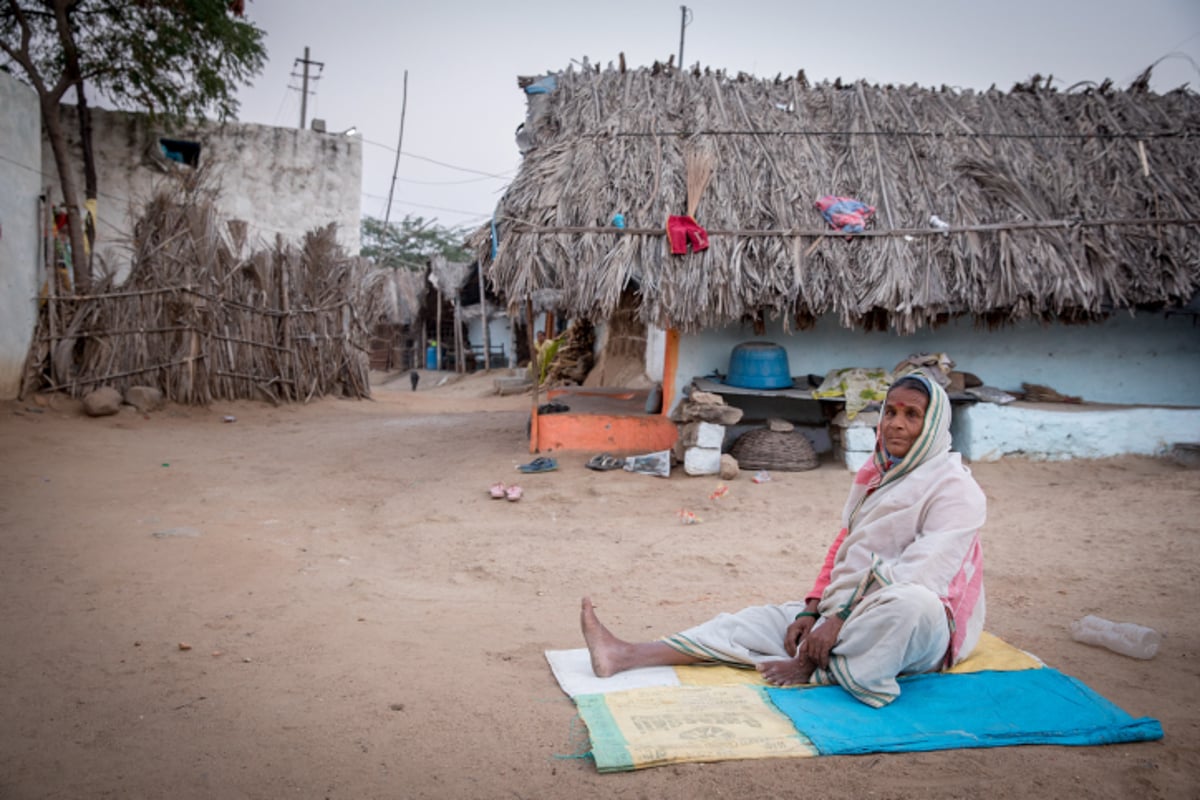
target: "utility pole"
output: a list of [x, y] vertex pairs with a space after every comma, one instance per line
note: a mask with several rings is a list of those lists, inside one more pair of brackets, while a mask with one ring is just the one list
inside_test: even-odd
[[681, 73], [684, 68], [683, 56], [684, 52], [684, 48], [685, 28], [692, 22], [692, 14], [687, 6], [681, 6], [681, 17], [680, 40], [678, 66]]
[[[307, 124], [307, 99], [309, 94], [310, 66], [316, 66], [319, 73], [310, 79], [314, 82], [319, 79], [324, 66], [323, 62], [309, 60], [310, 48], [306, 46], [304, 50], [304, 58], [295, 60], [294, 64], [302, 64], [302, 81], [301, 94], [300, 129], [305, 129]], [[297, 77], [293, 72], [293, 77]]]
[[390, 216], [395, 183], [397, 178], [398, 170], [402, 148], [407, 99], [407, 85], [408, 73], [405, 69], [403, 76], [403, 84], [402, 109], [398, 144], [396, 150], [396, 156], [393, 174], [386, 207], [384, 223], [384, 229], [386, 232]]

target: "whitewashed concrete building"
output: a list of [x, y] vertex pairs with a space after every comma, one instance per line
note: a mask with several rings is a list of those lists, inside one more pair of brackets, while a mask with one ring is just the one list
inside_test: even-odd
[[[120, 279], [129, 272], [129, 237], [140, 208], [159, 185], [186, 170], [207, 168], [220, 216], [247, 222], [248, 243], [253, 247], [273, 243], [277, 235], [293, 243], [315, 228], [337, 223], [339, 243], [352, 255], [360, 251], [362, 144], [361, 136], [235, 123], [192, 123], [171, 129], [140, 114], [92, 109], [93, 141], [99, 186], [94, 271], [108, 270]], [[16, 398], [35, 326], [38, 293], [46, 275], [40, 235], [43, 203], [63, 203], [54, 157], [43, 137], [38, 100], [33, 90], [6, 72], [0, 71], [0, 399]], [[74, 107], [63, 105], [64, 125], [76, 170], [76, 183], [83, 198], [82, 158]]]
[[39, 270], [39, 197], [42, 190], [40, 120], [37, 96], [31, 89], [4, 71], [0, 71], [0, 217], [0, 399], [14, 398], [18, 393], [22, 370], [31, 340], [36, 316]]
[[[273, 242], [277, 234], [292, 242], [314, 228], [337, 222], [339, 242], [352, 254], [360, 249], [362, 142], [359, 135], [235, 123], [192, 123], [171, 129], [140, 114], [92, 108], [93, 143], [99, 187], [96, 255], [120, 277], [128, 270], [128, 252], [125, 244], [137, 213], [156, 187], [181, 170], [206, 169], [217, 191], [217, 210], [222, 217], [247, 221], [250, 244]], [[82, 159], [74, 106], [61, 107], [81, 193], [83, 186]], [[53, 156], [47, 144], [42, 151], [43, 172], [56, 202], [61, 202]]]

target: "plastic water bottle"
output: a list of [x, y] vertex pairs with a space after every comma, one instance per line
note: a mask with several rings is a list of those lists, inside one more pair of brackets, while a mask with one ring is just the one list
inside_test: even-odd
[[1150, 659], [1158, 652], [1162, 637], [1158, 632], [1150, 628], [1132, 623], [1117, 623], [1092, 615], [1088, 615], [1070, 624], [1073, 639], [1086, 644], [1101, 646], [1123, 655], [1141, 659]]

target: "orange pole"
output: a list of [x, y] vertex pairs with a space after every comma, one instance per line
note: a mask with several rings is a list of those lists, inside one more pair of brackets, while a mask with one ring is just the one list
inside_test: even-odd
[[663, 394], [662, 415], [668, 415], [678, 392], [677, 383], [677, 374], [679, 362], [680, 335], [677, 329], [672, 328], [666, 331], [665, 349], [663, 371]]

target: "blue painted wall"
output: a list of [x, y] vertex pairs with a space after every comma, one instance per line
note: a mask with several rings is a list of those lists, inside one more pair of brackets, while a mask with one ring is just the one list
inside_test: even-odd
[[1087, 325], [1044, 325], [1025, 323], [993, 330], [975, 327], [970, 320], [958, 320], [934, 330], [924, 329], [911, 336], [846, 330], [834, 317], [821, 318], [813, 330], [785, 334], [780, 323], [768, 324], [766, 335], [756, 338], [750, 326], [733, 325], [695, 335], [684, 335], [681, 340], [678, 385], [685, 387], [692, 378], [716, 371], [728, 373], [730, 350], [740, 342], [762, 338], [786, 346], [792, 375], [824, 374], [835, 367], [892, 367], [914, 352], [947, 352], [958, 369], [976, 374], [987, 386], [1019, 390], [1022, 382], [1042, 384], [1093, 403], [1158, 405], [1200, 407], [1200, 318], [1189, 314], [1120, 313], [1102, 323]]

